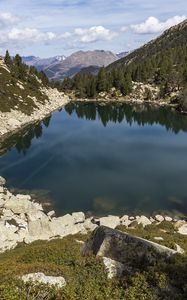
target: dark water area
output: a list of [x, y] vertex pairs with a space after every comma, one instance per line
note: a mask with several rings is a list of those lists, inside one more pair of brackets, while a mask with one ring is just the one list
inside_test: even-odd
[[115, 104], [73, 103], [67, 105], [63, 110], [54, 114], [37, 125], [32, 126], [13, 136], [0, 145], [0, 175], [6, 177], [8, 186], [34, 193], [50, 198], [55, 210], [60, 214], [75, 211], [93, 212], [98, 215], [115, 214], [150, 214], [160, 212], [165, 212], [171, 214], [187, 214], [187, 117], [165, 108], [152, 108], [148, 106], [133, 106], [125, 104]]

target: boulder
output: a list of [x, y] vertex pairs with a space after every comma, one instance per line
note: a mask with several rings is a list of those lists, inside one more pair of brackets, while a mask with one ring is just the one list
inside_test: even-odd
[[56, 214], [54, 210], [50, 211], [47, 213], [47, 216], [51, 218], [55, 216], [55, 214]]
[[121, 225], [128, 227], [129, 227], [129, 225], [134, 221], [132, 221], [128, 219], [124, 219], [123, 217], [120, 219]]
[[145, 216], [142, 216], [137, 219], [138, 224], [142, 224], [143, 227], [148, 226], [146, 225], [151, 225], [152, 224], [150, 220]]
[[108, 279], [111, 279], [115, 277], [121, 277], [125, 269], [124, 264], [123, 264], [119, 262], [106, 257], [103, 257], [103, 262], [105, 266], [106, 270], [108, 274]]
[[43, 273], [29, 273], [31, 274], [24, 275], [19, 279], [21, 279], [25, 282], [23, 283], [32, 282], [44, 284], [47, 284], [51, 286], [56, 286], [58, 288], [62, 288], [66, 286], [66, 282], [64, 278], [64, 277], [47, 276]]
[[36, 221], [36, 220], [45, 218], [48, 219], [48, 217], [43, 211], [31, 210], [31, 212], [27, 213], [27, 217], [28, 221]]
[[[50, 223], [49, 221], [50, 231], [52, 232], [52, 236], [55, 237], [59, 236], [60, 237], [64, 237], [68, 235], [71, 235], [79, 233], [87, 233], [86, 228], [85, 230], [84, 224], [78, 223], [80, 224], [74, 224], [74, 218], [72, 222], [72, 216], [68, 215], [65, 215], [67, 216], [57, 218], [53, 218]], [[70, 216], [71, 218], [68, 217]], [[69, 223], [68, 221], [69, 218]]]
[[98, 226], [98, 225], [92, 222], [93, 218], [90, 218], [86, 219], [83, 225], [85, 229], [91, 231], [95, 230]]
[[85, 221], [85, 214], [82, 212], [75, 212], [71, 214], [73, 215], [72, 216], [75, 222], [76, 223], [80, 223]]
[[104, 217], [100, 218], [100, 225], [102, 226], [106, 226], [110, 228], [114, 228], [113, 229], [120, 225], [120, 218], [117, 216], [107, 216], [109, 217]]
[[183, 235], [187, 235], [187, 224], [183, 224], [182, 226], [178, 228], [178, 232]]
[[0, 199], [0, 208], [4, 207], [4, 205], [5, 201], [1, 198]]
[[178, 253], [172, 249], [166, 247], [150, 241], [125, 233], [103, 226], [101, 226], [95, 229], [90, 238], [86, 241], [81, 250], [81, 253], [83, 256], [91, 254], [98, 256], [106, 257], [119, 262], [123, 264], [127, 267], [135, 261], [141, 264], [146, 258], [150, 261], [155, 258], [155, 255], [169, 256]]
[[52, 236], [53, 238], [53, 232], [52, 232], [50, 227], [49, 220], [44, 218], [45, 219], [40, 219], [33, 221], [29, 221], [28, 224], [28, 230], [27, 234], [25, 238], [25, 243], [30, 243], [37, 240], [49, 240]]
[[155, 220], [159, 222], [163, 222], [164, 221], [164, 217], [161, 215], [156, 215], [155, 218]]
[[23, 214], [21, 213], [28, 214], [36, 214], [40, 208], [37, 204], [30, 201], [28, 197], [27, 199], [27, 195], [24, 197], [13, 196], [8, 200], [6, 201], [4, 206], [6, 209], [10, 209], [14, 214]]
[[154, 237], [154, 240], [161, 241], [165, 240], [161, 237]]
[[13, 248], [17, 246], [18, 241], [21, 241], [17, 233], [17, 232], [19, 228], [15, 226], [11, 226], [3, 221], [1, 221], [0, 224], [0, 252], [4, 252], [5, 251]]
[[165, 221], [170, 222], [172, 222], [173, 219], [171, 217], [167, 216], [165, 216]]
[[129, 216], [128, 215], [124, 215], [124, 216], [120, 218], [120, 222], [122, 223], [128, 220], [129, 220]]

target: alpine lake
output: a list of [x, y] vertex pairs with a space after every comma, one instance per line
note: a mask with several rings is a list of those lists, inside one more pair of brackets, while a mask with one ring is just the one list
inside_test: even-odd
[[129, 214], [136, 215], [143, 214], [147, 215], [164, 212], [170, 215], [187, 215], [187, 116], [182, 115], [169, 108], [152, 107], [148, 105], [134, 105], [119, 103], [112, 103], [108, 104], [100, 103], [72, 102], [63, 109], [53, 114], [40, 123], [28, 127], [4, 141], [0, 146], [0, 174], [7, 179], [7, 185], [17, 192], [29, 193], [47, 203], [51, 203], [54, 210], [60, 215], [76, 211], [82, 211], [97, 215], [118, 215]]

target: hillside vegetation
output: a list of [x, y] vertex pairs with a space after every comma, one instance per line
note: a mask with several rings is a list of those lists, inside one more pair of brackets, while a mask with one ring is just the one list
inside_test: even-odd
[[[147, 226], [143, 229], [140, 225], [137, 229], [128, 229], [124, 226], [120, 226], [119, 229], [154, 241], [155, 236], [161, 237], [165, 240], [158, 242], [170, 247], [175, 247], [175, 242], [185, 250], [185, 254], [181, 255], [176, 255], [168, 259], [164, 258], [159, 258], [150, 262], [145, 260], [143, 265], [138, 265], [135, 256], [131, 263], [133, 268], [129, 274], [128, 270], [121, 278], [108, 279], [102, 258], [97, 258], [92, 255], [85, 257], [80, 256], [81, 242], [85, 241], [88, 237], [87, 235], [79, 235], [67, 237], [61, 240], [45, 241], [39, 241], [35, 242], [30, 245], [20, 245], [16, 249], [0, 254], [0, 299], [3, 300], [52, 300], [56, 299], [73, 300], [101, 300], [105, 299], [112, 300], [178, 300], [182, 300], [186, 299], [187, 291], [187, 274], [186, 270], [187, 266], [187, 259], [186, 255], [187, 247], [187, 241], [185, 236], [174, 233], [174, 228], [171, 223], [167, 222], [159, 226], [153, 225]], [[18, 277], [32, 272], [43, 272], [48, 275], [55, 276], [62, 276], [66, 279], [67, 285], [65, 288], [58, 290], [47, 285], [33, 284], [29, 283], [25, 285]]]
[[22, 63], [21, 56], [17, 55], [12, 59], [7, 51], [5, 58], [0, 58], [0, 112], [8, 112], [14, 109], [18, 110], [28, 115], [32, 113], [37, 106], [37, 102], [43, 103], [47, 100], [47, 96], [40, 90], [48, 84], [48, 80], [43, 72], [38, 72], [34, 67], [30, 67]]
[[[187, 109], [187, 98], [186, 94], [187, 78], [187, 20], [180, 24], [171, 28], [165, 32], [158, 38], [152, 41], [140, 48], [134, 51], [125, 57], [113, 63], [105, 68], [101, 68], [97, 76], [93, 76], [92, 74], [78, 74], [72, 79], [66, 78], [60, 86], [63, 90], [68, 91], [74, 90], [77, 97], [84, 97], [93, 98], [102, 92], [110, 92], [113, 87], [125, 96], [132, 92], [134, 82], [140, 82], [144, 84], [148, 84], [159, 87], [158, 99], [169, 99], [170, 101], [178, 103], [181, 110]], [[151, 89], [148, 89], [146, 98], [150, 99], [151, 101], [152, 95]]]

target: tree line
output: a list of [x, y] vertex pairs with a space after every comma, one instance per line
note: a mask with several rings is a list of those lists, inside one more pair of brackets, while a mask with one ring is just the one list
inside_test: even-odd
[[63, 82], [52, 82], [52, 85], [63, 91], [68, 92], [74, 91], [76, 96], [79, 98], [94, 98], [101, 92], [109, 92], [113, 87], [123, 95], [128, 95], [132, 90], [132, 82], [138, 82], [147, 83], [159, 86], [160, 90], [160, 98], [164, 98], [171, 95], [174, 92], [181, 92], [180, 97], [180, 101], [187, 105], [187, 44], [180, 45], [172, 48], [165, 48], [156, 53], [144, 56], [142, 56], [142, 59], [131, 61], [130, 63], [124, 64], [123, 59], [106, 68], [102, 67], [97, 75], [92, 75], [91, 73], [85, 74], [78, 74], [71, 78], [65, 78]]
[[42, 71], [38, 72], [36, 68], [33, 66], [29, 66], [22, 62], [22, 59], [20, 55], [18, 54], [17, 54], [13, 57], [11, 57], [8, 50], [7, 49], [4, 59], [4, 61], [7, 66], [10, 70], [12, 77], [19, 80], [26, 81], [32, 85], [34, 86], [38, 86], [38, 84], [37, 77], [43, 84], [44, 86], [49, 85], [49, 80], [45, 73]]

